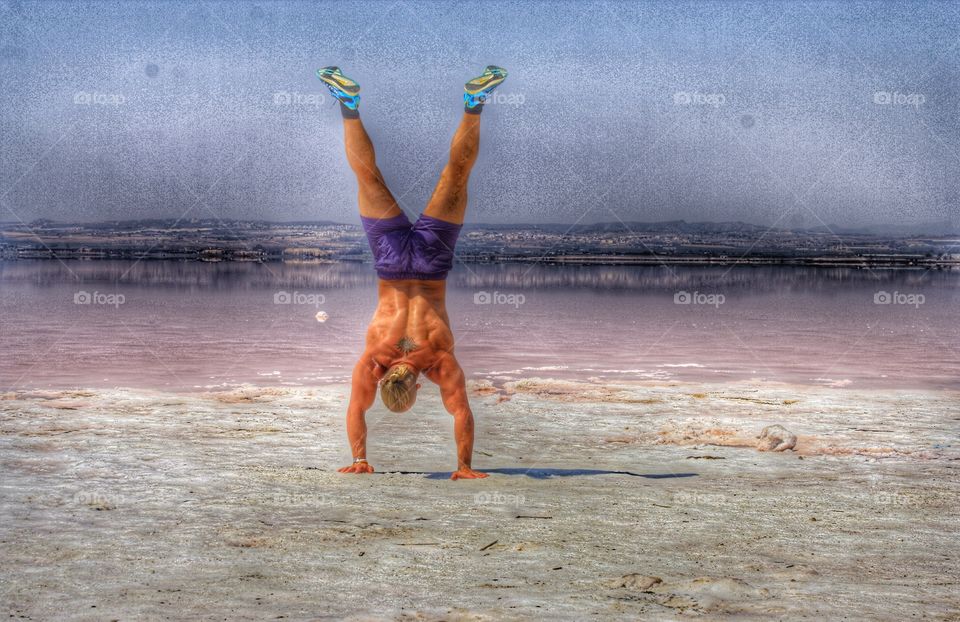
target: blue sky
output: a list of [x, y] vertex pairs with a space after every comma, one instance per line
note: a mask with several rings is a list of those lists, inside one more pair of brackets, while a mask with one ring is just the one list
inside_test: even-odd
[[461, 111], [462, 84], [489, 63], [504, 65], [511, 74], [483, 115], [481, 156], [471, 181], [468, 222], [562, 222], [690, 220], [741, 220], [763, 224], [818, 225], [904, 224], [948, 220], [960, 225], [960, 4], [943, 2], [742, 3], [738, 2], [404, 2], [6, 2], [0, 5], [0, 221], [44, 218], [73, 221], [156, 217], [356, 221], [355, 182], [343, 156], [339, 113], [314, 75], [317, 67], [336, 63], [363, 85], [361, 114], [378, 150], [378, 163], [404, 210], [419, 212], [432, 191]]

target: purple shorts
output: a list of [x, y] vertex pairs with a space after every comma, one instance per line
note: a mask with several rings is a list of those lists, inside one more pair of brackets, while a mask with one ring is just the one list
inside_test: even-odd
[[413, 225], [404, 213], [393, 218], [381, 219], [360, 217], [373, 254], [376, 272], [381, 279], [388, 280], [410, 279], [431, 280], [444, 280], [453, 265], [454, 248], [462, 226], [422, 214]]

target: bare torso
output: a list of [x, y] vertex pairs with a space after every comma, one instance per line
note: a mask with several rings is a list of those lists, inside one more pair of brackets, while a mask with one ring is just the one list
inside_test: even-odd
[[429, 379], [433, 370], [443, 358], [453, 355], [454, 342], [445, 305], [445, 281], [411, 280], [379, 280], [379, 303], [367, 331], [366, 348], [368, 354], [383, 370], [399, 362], [405, 362], [424, 372]]

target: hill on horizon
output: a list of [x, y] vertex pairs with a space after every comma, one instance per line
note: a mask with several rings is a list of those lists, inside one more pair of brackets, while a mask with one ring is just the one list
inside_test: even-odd
[[[827, 234], [893, 236], [897, 237], [920, 236], [934, 236], [939, 237], [960, 235], [960, 228], [947, 220], [913, 225], [882, 224], [863, 226], [820, 225], [812, 227], [768, 226], [738, 221], [702, 221], [690, 222], [680, 219], [665, 221], [622, 221], [571, 224], [565, 223], [465, 223], [464, 228], [470, 230], [539, 230], [554, 233], [595, 234], [652, 232], [663, 233], [761, 233], [775, 231], [822, 235]], [[70, 227], [78, 227], [90, 230], [110, 230], [121, 231], [146, 228], [169, 229], [190, 229], [200, 227], [222, 227], [229, 223], [258, 227], [309, 226], [360, 226], [358, 221], [341, 222], [326, 220], [311, 221], [307, 220], [286, 221], [252, 220], [151, 218], [147, 219], [113, 220], [86, 222], [70, 222], [47, 219], [37, 219], [26, 224], [10, 221], [0, 223], [0, 227], [39, 229]]]

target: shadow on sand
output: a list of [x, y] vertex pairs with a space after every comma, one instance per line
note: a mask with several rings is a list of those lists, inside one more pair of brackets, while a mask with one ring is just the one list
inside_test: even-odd
[[[635, 473], [627, 471], [621, 471], [590, 469], [527, 468], [496, 468], [492, 469], [476, 469], [479, 471], [490, 474], [515, 475], [523, 475], [536, 479], [548, 479], [554, 477], [589, 476], [598, 475], [622, 475], [652, 479], [662, 479], [692, 477], [698, 475], [694, 473], [671, 473], [649, 474]], [[426, 479], [446, 479], [451, 476], [451, 472], [392, 471], [388, 473], [424, 475]]]

